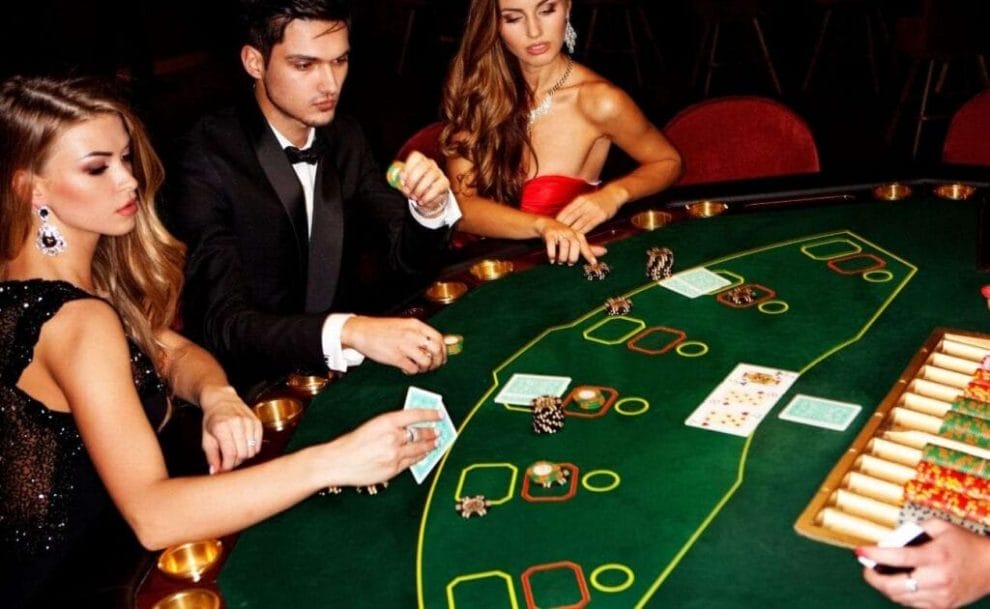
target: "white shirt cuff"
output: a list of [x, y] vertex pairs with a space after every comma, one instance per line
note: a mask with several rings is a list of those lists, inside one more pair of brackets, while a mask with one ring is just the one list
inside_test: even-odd
[[328, 315], [323, 326], [321, 340], [324, 357], [327, 367], [331, 370], [342, 372], [346, 372], [349, 366], [358, 366], [364, 361], [364, 355], [354, 349], [342, 347], [341, 341], [342, 329], [347, 320], [355, 315], [338, 313]]
[[418, 223], [426, 228], [435, 229], [445, 226], [452, 226], [463, 216], [455, 197], [452, 192], [448, 190], [444, 213], [436, 217], [427, 218], [420, 213], [418, 207], [411, 198], [408, 200], [411, 214]]

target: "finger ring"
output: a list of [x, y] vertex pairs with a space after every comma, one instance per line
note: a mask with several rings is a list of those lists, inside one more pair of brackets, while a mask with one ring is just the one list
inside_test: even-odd
[[917, 580], [913, 577], [908, 577], [905, 583], [906, 590], [910, 593], [914, 593], [918, 592], [919, 588], [919, 584]]
[[413, 443], [416, 439], [416, 433], [414, 429], [415, 428], [407, 427], [405, 429], [405, 437], [406, 443]]
[[252, 437], [247, 440], [247, 446], [251, 448], [255, 447], [258, 443], [256, 439], [257, 438]]

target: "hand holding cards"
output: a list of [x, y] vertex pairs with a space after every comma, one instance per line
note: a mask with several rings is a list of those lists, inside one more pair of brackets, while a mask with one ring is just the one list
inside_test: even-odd
[[409, 468], [417, 483], [421, 483], [429, 473], [433, 469], [453, 443], [457, 436], [457, 432], [446, 411], [441, 395], [412, 386], [410, 386], [405, 400], [404, 409], [417, 408], [423, 408], [437, 410], [443, 414], [443, 418], [435, 423], [418, 424], [412, 427], [432, 427], [437, 434], [437, 447], [422, 459]]
[[[892, 548], [921, 545], [931, 539], [919, 524], [909, 521], [904, 523], [878, 542], [877, 547]], [[914, 567], [895, 567], [878, 563], [871, 559], [864, 556], [858, 556], [858, 561], [866, 567], [885, 575], [912, 571]]]

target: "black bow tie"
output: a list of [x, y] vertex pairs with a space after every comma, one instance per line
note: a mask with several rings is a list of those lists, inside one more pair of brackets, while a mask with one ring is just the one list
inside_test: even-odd
[[291, 164], [302, 163], [317, 164], [323, 155], [323, 149], [316, 141], [307, 149], [301, 150], [293, 146], [289, 146], [284, 149], [285, 153]]

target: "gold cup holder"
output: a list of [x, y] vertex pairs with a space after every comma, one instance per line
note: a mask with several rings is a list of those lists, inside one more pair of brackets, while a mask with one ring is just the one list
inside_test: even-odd
[[689, 215], [695, 218], [710, 218], [720, 215], [728, 210], [728, 205], [720, 201], [706, 200], [693, 203], [687, 206], [686, 210]]
[[290, 389], [307, 395], [314, 396], [320, 393], [327, 385], [331, 380], [330, 375], [311, 375], [299, 373], [291, 373], [286, 381], [286, 386]]
[[906, 198], [910, 196], [912, 192], [911, 187], [906, 184], [897, 182], [893, 182], [876, 186], [872, 191], [873, 197], [878, 200], [887, 201], [898, 201]]
[[162, 599], [153, 605], [153, 609], [219, 609], [220, 605], [220, 599], [218, 595], [212, 591], [201, 588], [193, 588], [172, 594]]
[[265, 429], [276, 431], [283, 431], [295, 419], [302, 413], [302, 404], [298, 399], [282, 397], [259, 402], [251, 408], [258, 417]]
[[481, 281], [491, 281], [502, 277], [512, 272], [514, 268], [513, 263], [509, 261], [494, 259], [486, 259], [478, 262], [470, 267], [470, 273], [476, 278]]
[[186, 543], [165, 549], [159, 556], [156, 567], [164, 574], [174, 578], [198, 582], [207, 571], [215, 564], [222, 554], [222, 544], [220, 540], [213, 539]]
[[631, 221], [633, 225], [640, 229], [650, 231], [658, 229], [668, 225], [673, 219], [673, 215], [669, 212], [658, 210], [648, 210], [638, 213], [632, 216]]
[[945, 199], [958, 201], [970, 198], [976, 191], [976, 187], [970, 185], [959, 183], [940, 184], [934, 188], [934, 194], [939, 197]]
[[467, 287], [464, 283], [456, 281], [437, 281], [429, 286], [425, 293], [425, 297], [430, 301], [443, 304], [448, 304], [454, 302], [463, 295], [467, 291]]

